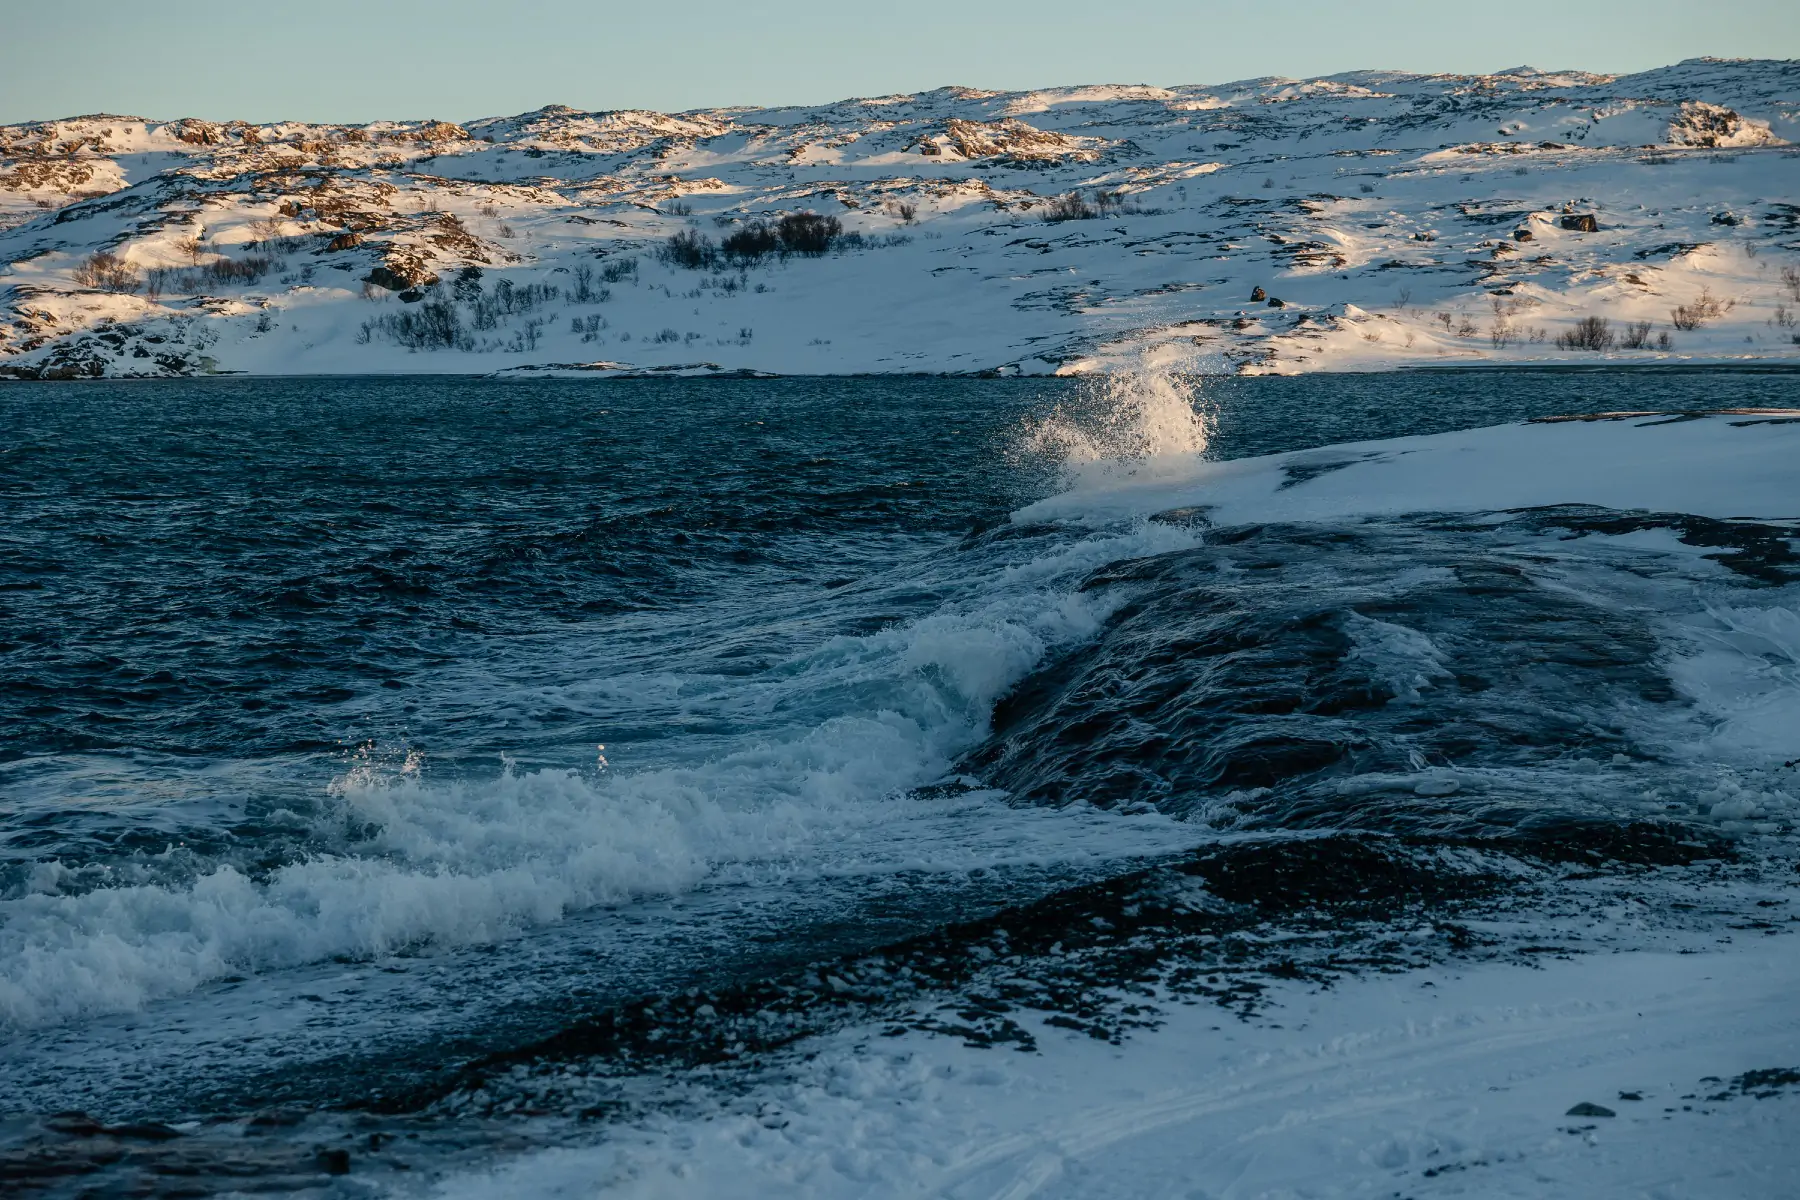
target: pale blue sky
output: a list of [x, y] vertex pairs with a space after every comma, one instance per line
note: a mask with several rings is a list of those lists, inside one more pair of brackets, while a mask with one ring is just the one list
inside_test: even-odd
[[1006, 4], [920, 0], [805, 5], [693, 0], [687, 3], [527, 0], [495, 5], [468, 0], [305, 0], [287, 5], [221, 0], [0, 0], [0, 123], [102, 111], [146, 116], [341, 121], [417, 117], [460, 120], [560, 103], [591, 109], [806, 103], [959, 84], [1004, 89], [1089, 82], [1208, 83], [1272, 74], [1308, 76], [1365, 67], [1477, 72], [1517, 65], [1627, 72], [1698, 55], [1800, 58], [1800, 3], [1795, 0], [1585, 0], [1521, 5], [1380, 0], [1215, 3], [1210, 0], [1019, 0]]

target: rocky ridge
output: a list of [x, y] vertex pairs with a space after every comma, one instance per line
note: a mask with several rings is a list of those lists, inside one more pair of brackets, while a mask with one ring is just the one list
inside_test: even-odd
[[0, 128], [0, 376], [25, 379], [248, 373], [578, 371], [1079, 373], [1148, 359], [1250, 373], [1523, 362], [1790, 360], [1800, 359], [1800, 209], [1790, 191], [1800, 134], [1800, 62], [1693, 60], [1630, 76], [1517, 69], [1478, 77], [1377, 72], [1186, 87], [1103, 86], [1002, 93], [957, 87], [802, 108], [584, 112], [560, 106], [485, 120], [260, 125], [97, 115]]

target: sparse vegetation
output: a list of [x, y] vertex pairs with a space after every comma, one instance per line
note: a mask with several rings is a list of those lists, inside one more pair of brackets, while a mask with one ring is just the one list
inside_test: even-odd
[[1730, 301], [1723, 304], [1712, 295], [1710, 289], [1704, 288], [1699, 296], [1692, 304], [1680, 305], [1671, 310], [1671, 322], [1679, 331], [1691, 331], [1702, 327], [1706, 322], [1717, 318], [1734, 306]]
[[1555, 342], [1559, 349], [1602, 352], [1613, 348], [1616, 338], [1609, 321], [1605, 317], [1589, 316], [1580, 319], [1569, 329], [1558, 334]]
[[456, 305], [446, 298], [431, 298], [420, 304], [365, 320], [360, 327], [356, 340], [360, 344], [369, 344], [377, 334], [411, 350], [455, 349], [474, 350], [473, 338], [464, 328]]
[[725, 237], [721, 243], [721, 250], [729, 261], [740, 266], [753, 266], [767, 255], [778, 252], [780, 241], [773, 226], [763, 221], [752, 221]]
[[1792, 299], [1800, 302], [1800, 269], [1793, 265], [1785, 265], [1782, 269], [1780, 275], [1783, 286], [1787, 288]]
[[838, 218], [807, 212], [785, 215], [778, 221], [776, 232], [786, 252], [816, 257], [825, 254], [843, 234], [841, 223]]
[[1647, 321], [1639, 321], [1625, 324], [1619, 338], [1619, 344], [1625, 349], [1648, 349], [1651, 345], [1652, 322]]
[[710, 237], [697, 231], [685, 230], [670, 237], [658, 253], [659, 259], [672, 266], [689, 269], [709, 269], [716, 264], [718, 253]]
[[619, 283], [627, 279], [636, 279], [638, 267], [638, 261], [634, 256], [603, 263], [600, 269], [600, 278], [602, 282], [609, 284]]
[[142, 285], [138, 271], [116, 255], [101, 249], [76, 265], [73, 272], [74, 282], [83, 287], [120, 294], [134, 294]]
[[1100, 218], [1113, 214], [1128, 211], [1123, 193], [1116, 191], [1095, 190], [1089, 197], [1077, 190], [1053, 197], [1047, 201], [1040, 215], [1042, 220], [1049, 223]]
[[770, 254], [816, 257], [826, 254], [836, 245], [862, 245], [861, 235], [845, 233], [839, 218], [808, 212], [787, 214], [773, 222], [754, 219], [727, 235], [717, 248], [705, 234], [689, 230], [669, 238], [658, 255], [668, 264], [689, 269], [714, 269], [722, 258], [730, 265], [742, 268], [755, 265]]
[[594, 304], [603, 303], [610, 299], [610, 289], [603, 287], [595, 288], [594, 283], [594, 269], [590, 264], [580, 264], [573, 269], [574, 287], [570, 297], [571, 301], [578, 304]]

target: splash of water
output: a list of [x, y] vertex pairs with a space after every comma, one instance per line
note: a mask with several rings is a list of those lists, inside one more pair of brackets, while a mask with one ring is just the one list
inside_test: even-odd
[[1147, 364], [1127, 371], [1092, 377], [1076, 396], [1026, 424], [1017, 448], [1021, 457], [1051, 463], [1064, 486], [1078, 488], [1116, 482], [1124, 478], [1154, 476], [1189, 463], [1206, 452], [1214, 429], [1214, 416], [1201, 395], [1197, 378]]

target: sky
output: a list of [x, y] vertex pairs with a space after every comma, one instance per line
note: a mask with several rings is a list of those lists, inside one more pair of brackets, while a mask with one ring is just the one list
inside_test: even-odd
[[867, 0], [860, 4], [574, 0], [312, 0], [286, 5], [220, 0], [0, 0], [0, 123], [101, 112], [152, 117], [346, 122], [427, 117], [450, 120], [517, 113], [556, 103], [587, 109], [646, 108], [673, 111], [706, 106], [801, 104], [963, 85], [1006, 90], [1081, 83], [1214, 83], [1270, 75], [1304, 77], [1362, 68], [1479, 73], [1520, 65], [1627, 73], [1695, 56], [1800, 58], [1800, 4], [1793, 0], [1587, 0], [1555, 5], [1452, 5], [1440, 0], [1238, 0], [1018, 0], [1005, 4], [942, 0]]

